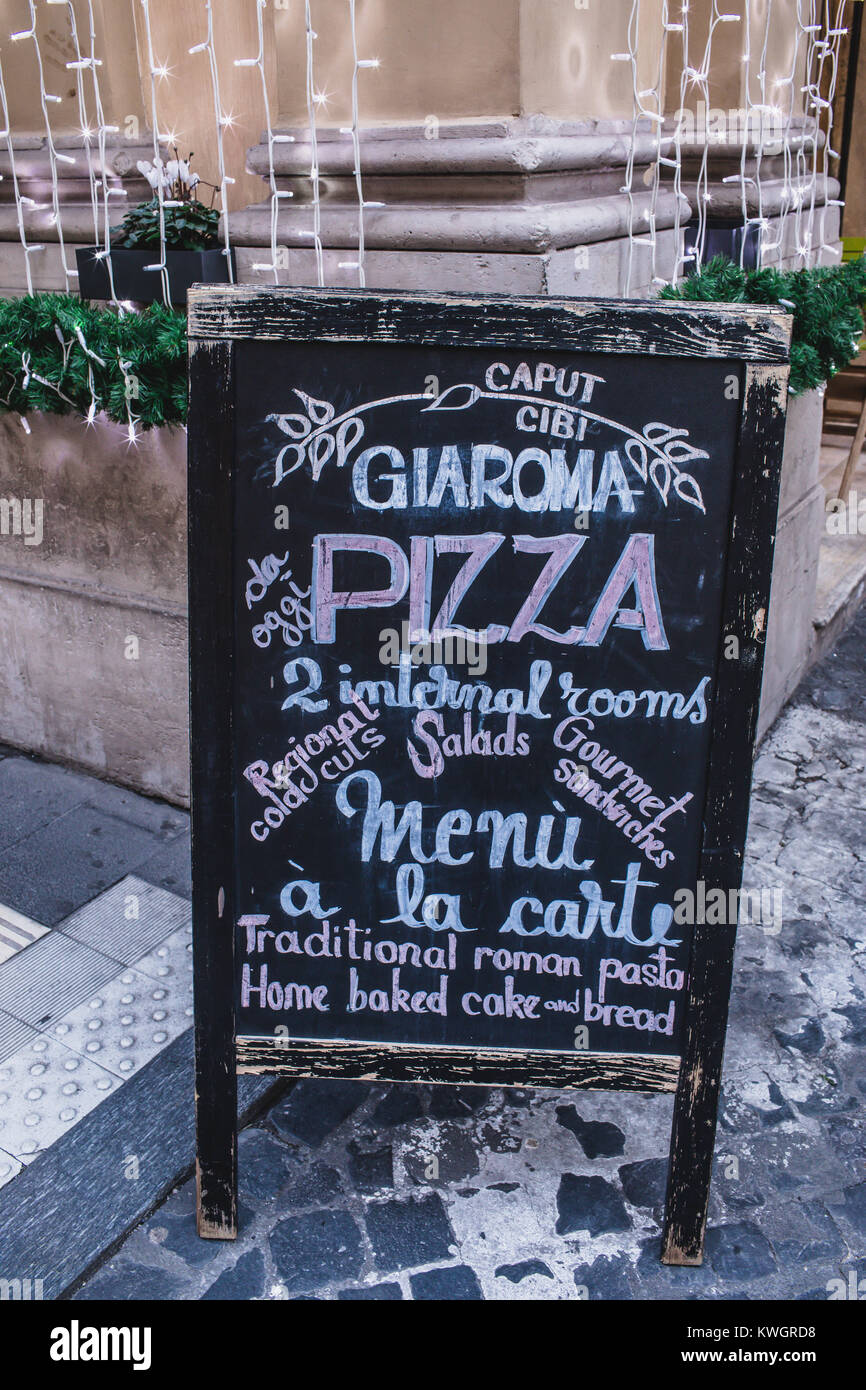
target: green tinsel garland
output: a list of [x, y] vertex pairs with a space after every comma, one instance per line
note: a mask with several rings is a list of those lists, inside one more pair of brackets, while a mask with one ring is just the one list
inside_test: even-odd
[[0, 299], [0, 410], [20, 412], [44, 411], [88, 417], [102, 411], [113, 420], [142, 430], [161, 425], [185, 423], [187, 411], [187, 345], [185, 312], [154, 304], [138, 313], [92, 306], [72, 294], [43, 293], [20, 298]]
[[676, 286], [665, 287], [660, 293], [662, 298], [696, 301], [779, 305], [793, 314], [789, 392], [795, 395], [822, 385], [847, 365], [856, 354], [864, 330], [863, 309], [866, 304], [866, 257], [836, 266], [787, 271], [768, 269], [745, 271], [721, 255], [708, 262], [699, 273]]
[[[140, 429], [185, 423], [187, 412], [187, 361], [186, 314], [156, 303], [139, 312], [120, 313], [111, 307], [95, 307], [71, 294], [43, 293], [22, 298], [0, 299], [0, 410], [19, 412], [45, 411], [89, 417], [103, 411], [111, 420]], [[744, 271], [724, 257], [716, 257], [691, 278], [661, 291], [662, 298], [710, 302], [778, 304], [793, 313], [790, 388], [793, 395], [823, 384], [855, 356], [864, 327], [862, 310], [866, 304], [866, 256], [843, 265], [795, 271]]]

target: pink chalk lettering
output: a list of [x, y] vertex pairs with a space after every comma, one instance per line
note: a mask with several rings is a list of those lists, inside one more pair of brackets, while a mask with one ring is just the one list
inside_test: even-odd
[[[385, 537], [337, 533], [317, 535], [314, 539], [313, 552], [313, 588], [315, 596], [315, 620], [314, 641], [318, 643], [333, 643], [335, 639], [335, 615], [337, 610], [385, 607], [401, 601], [409, 585], [409, 566], [403, 551], [395, 542]], [[382, 556], [389, 563], [390, 577], [387, 588], [376, 590], [334, 591], [333, 565], [335, 552], [339, 550], [361, 552]]]
[[[654, 559], [654, 536], [644, 533], [635, 533], [630, 536], [591, 614], [583, 639], [582, 645], [599, 646], [611, 625], [640, 630], [645, 648], [652, 650], [668, 650], [669, 646], [663, 625], [657, 590]], [[620, 608], [621, 601], [632, 585], [636, 591], [638, 605], [635, 609]]]

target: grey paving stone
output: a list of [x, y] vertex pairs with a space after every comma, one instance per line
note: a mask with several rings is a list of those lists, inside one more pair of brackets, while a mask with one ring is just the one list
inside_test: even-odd
[[76, 1300], [135, 1301], [142, 1300], [175, 1300], [188, 1288], [187, 1282], [162, 1268], [117, 1261], [107, 1265], [72, 1297]]
[[575, 1286], [579, 1289], [585, 1289], [588, 1301], [629, 1300], [633, 1297], [627, 1273], [632, 1267], [631, 1262], [626, 1255], [614, 1256], [600, 1256], [590, 1264], [584, 1263], [574, 1269], [573, 1276]]
[[323, 1210], [285, 1219], [278, 1223], [270, 1233], [269, 1242], [271, 1253], [282, 1282], [290, 1293], [315, 1290], [330, 1284], [357, 1278], [363, 1265], [363, 1250], [361, 1233], [353, 1217], [347, 1210]]
[[443, 1267], [409, 1276], [413, 1298], [417, 1301], [425, 1300], [454, 1301], [483, 1300], [484, 1296], [476, 1275], [470, 1267], [463, 1265]]
[[[823, 1121], [822, 1128], [827, 1135], [830, 1144], [835, 1153], [855, 1167], [858, 1173], [862, 1172], [862, 1156], [866, 1148], [866, 1123], [859, 1117], [832, 1115]], [[856, 1167], [859, 1154], [860, 1166]]]
[[524, 1279], [534, 1275], [539, 1275], [550, 1279], [554, 1278], [552, 1271], [541, 1259], [532, 1258], [511, 1264], [504, 1264], [497, 1267], [494, 1272], [495, 1277], [503, 1277], [516, 1285]]
[[706, 1257], [719, 1275], [726, 1279], [751, 1280], [773, 1274], [776, 1269], [776, 1260], [767, 1238], [757, 1226], [749, 1222], [740, 1222], [708, 1228], [705, 1240]]
[[851, 1026], [850, 1030], [845, 1034], [844, 1041], [850, 1045], [860, 1047], [866, 1046], [866, 1004], [854, 1004], [836, 1008], [832, 1011], [839, 1014], [847, 1019]]
[[381, 1283], [370, 1286], [359, 1286], [355, 1288], [341, 1290], [337, 1296], [338, 1300], [345, 1301], [399, 1301], [404, 1298], [399, 1284], [393, 1283]]
[[366, 1224], [378, 1267], [383, 1273], [431, 1263], [438, 1259], [451, 1258], [454, 1236], [441, 1197], [434, 1193], [422, 1197], [401, 1201], [394, 1200], [369, 1204], [366, 1211]]
[[796, 1121], [797, 1116], [778, 1085], [771, 1081], [768, 1087], [769, 1098], [776, 1108], [768, 1110], [763, 1109], [759, 1110], [761, 1122], [764, 1126], [769, 1126], [783, 1123], [789, 1121]]
[[485, 1146], [493, 1153], [515, 1153], [519, 1151], [522, 1144], [522, 1140], [519, 1134], [504, 1126], [499, 1122], [485, 1123], [481, 1129], [481, 1137]]
[[[228, 1251], [234, 1254], [242, 1247], [199, 1237], [196, 1226], [196, 1187], [194, 1179], [188, 1179], [146, 1220], [137, 1228], [124, 1245], [124, 1256], [135, 1262], [149, 1264], [156, 1259], [168, 1269], [176, 1272], [176, 1262], [181, 1260], [191, 1273], [215, 1262]], [[238, 1221], [241, 1242], [249, 1230], [256, 1213], [244, 1202], [239, 1200]], [[156, 1251], [170, 1252], [165, 1261], [154, 1255]]]
[[807, 1022], [798, 1034], [787, 1034], [781, 1030], [773, 1029], [773, 1035], [782, 1046], [798, 1051], [806, 1055], [815, 1055], [824, 1047], [825, 1039], [823, 1031], [817, 1020], [813, 1019]]
[[0, 1064], [6, 1058], [17, 1052], [38, 1037], [38, 1031], [12, 1015], [0, 1010]]
[[263, 1255], [260, 1250], [251, 1250], [243, 1254], [231, 1268], [223, 1271], [213, 1284], [202, 1294], [202, 1301], [235, 1300], [248, 1300], [261, 1299], [265, 1291], [265, 1263]]
[[862, 672], [863, 650], [866, 643], [866, 609], [861, 607], [851, 624], [835, 645], [833, 652], [808, 675], [797, 693], [798, 703], [808, 702], [818, 708], [834, 711], [844, 711], [846, 717], [859, 721], [866, 721], [866, 705], [862, 693]]
[[669, 1163], [668, 1157], [644, 1160], [623, 1165], [618, 1171], [626, 1199], [634, 1206], [656, 1208], [662, 1206], [665, 1200]]
[[640, 1242], [640, 1253], [634, 1267], [641, 1282], [651, 1298], [675, 1297], [690, 1294], [703, 1299], [707, 1287], [714, 1282], [713, 1272], [706, 1262], [700, 1266], [690, 1267], [669, 1266], [661, 1263], [661, 1237], [651, 1237]]
[[189, 830], [186, 830], [159, 848], [136, 868], [139, 876], [151, 883], [188, 899], [192, 897], [191, 872], [191, 844]]
[[610, 1232], [630, 1230], [632, 1224], [621, 1195], [611, 1183], [599, 1176], [588, 1176], [564, 1173], [561, 1178], [557, 1199], [558, 1216], [555, 1229], [559, 1235], [585, 1230], [592, 1236]]
[[788, 1201], [780, 1205], [774, 1204], [763, 1216], [762, 1224], [770, 1238], [780, 1267], [801, 1267], [821, 1259], [841, 1259], [846, 1254], [847, 1247], [836, 1224], [821, 1202], [815, 1201]]
[[167, 843], [189, 828], [189, 813], [164, 802], [141, 795], [129, 789], [96, 779], [88, 779], [86, 804], [109, 815], [149, 832], [156, 840]]
[[11, 755], [0, 760], [0, 805], [3, 809], [0, 825], [0, 849], [7, 850], [84, 802], [92, 786], [92, 780], [52, 764], [44, 763], [18, 755]]
[[766, 1200], [763, 1192], [745, 1187], [741, 1184], [718, 1182], [717, 1191], [724, 1201], [726, 1206], [734, 1210], [751, 1210], [764, 1206]]
[[414, 1183], [426, 1185], [445, 1184], [462, 1180], [478, 1174], [480, 1165], [479, 1146], [473, 1131], [453, 1123], [432, 1124], [430, 1129], [417, 1129], [412, 1132], [412, 1146], [403, 1151], [403, 1162], [407, 1173]]
[[393, 1084], [373, 1110], [370, 1118], [373, 1125], [377, 1127], [396, 1127], [410, 1122], [423, 1116], [423, 1089], [417, 1086]]
[[188, 903], [178, 895], [171, 894], [142, 880], [139, 875], [127, 875], [58, 924], [58, 931], [97, 950], [126, 965], [132, 965], [151, 953], [162, 942], [186, 928], [191, 942], [191, 913]]
[[162, 1209], [154, 1215], [144, 1228], [144, 1233], [151, 1244], [158, 1248], [170, 1250], [190, 1266], [197, 1267], [210, 1263], [221, 1250], [221, 1242], [201, 1239], [197, 1233], [195, 1212], [190, 1202], [190, 1209], [182, 1211]]
[[49, 926], [55, 925], [133, 869], [152, 852], [153, 837], [150, 832], [85, 805], [79, 805], [62, 817], [49, 823], [16, 845], [14, 854], [4, 855], [0, 861], [0, 901]]
[[0, 1148], [0, 1188], [9, 1182], [21, 1172], [22, 1165], [19, 1159]]
[[363, 1082], [332, 1080], [300, 1080], [271, 1114], [270, 1122], [282, 1136], [297, 1139], [316, 1147], [353, 1113], [369, 1094], [370, 1086]]
[[559, 1124], [576, 1136], [587, 1158], [620, 1156], [624, 1151], [625, 1136], [618, 1126], [607, 1122], [584, 1121], [574, 1105], [558, 1106], [556, 1112]]
[[250, 1128], [240, 1134], [238, 1144], [238, 1162], [239, 1194], [254, 1200], [274, 1201], [288, 1184], [293, 1172], [293, 1156], [287, 1148], [266, 1131], [258, 1128]]
[[358, 1191], [367, 1194], [394, 1187], [393, 1154], [390, 1146], [369, 1150], [362, 1148], [358, 1142], [353, 1140], [348, 1145], [350, 1176]]
[[438, 1119], [460, 1119], [474, 1114], [486, 1104], [490, 1095], [489, 1089], [484, 1087], [435, 1085], [431, 1088], [430, 1107], [430, 1115]]
[[[830, 1119], [848, 1114], [857, 1120], [861, 1109], [859, 1098], [850, 1092], [839, 1068], [828, 1058], [821, 1066], [819, 1074], [812, 1077], [812, 1088], [806, 1098], [797, 1098], [796, 1107], [799, 1114], [814, 1116], [820, 1119]], [[860, 1071], [861, 1058], [850, 1057], [857, 1071]]]
[[343, 1187], [339, 1173], [334, 1169], [322, 1163], [312, 1163], [307, 1171], [303, 1169], [299, 1160], [295, 1160], [293, 1168], [298, 1174], [283, 1190], [281, 1200], [288, 1208], [300, 1208], [328, 1204], [342, 1195]]
[[830, 1205], [830, 1210], [834, 1217], [846, 1227], [861, 1235], [866, 1234], [866, 1182], [860, 1182], [849, 1186], [843, 1191], [841, 1203]]

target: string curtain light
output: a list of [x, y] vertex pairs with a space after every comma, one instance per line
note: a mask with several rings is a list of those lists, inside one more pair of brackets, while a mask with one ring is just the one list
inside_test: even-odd
[[[623, 289], [625, 296], [670, 284], [700, 265], [704, 232], [712, 210], [711, 153], [706, 135], [690, 152], [689, 180], [685, 180], [683, 112], [697, 101], [709, 112], [714, 74], [714, 41], [721, 26], [738, 26], [742, 69], [738, 171], [721, 179], [738, 191], [742, 237], [739, 264], [745, 263], [746, 232], [757, 227], [763, 263], [808, 267], [838, 256], [833, 210], [842, 206], [831, 181], [832, 125], [840, 55], [851, 0], [796, 0], [796, 14], [777, 0], [766, 0], [759, 22], [749, 0], [711, 0], [698, 29], [687, 0], [632, 0], [620, 43], [610, 61], [628, 65], [633, 93], [622, 190], [628, 201], [628, 249]], [[22, 187], [6, 78], [9, 50], [0, 51], [0, 113], [27, 292], [35, 291], [34, 257], [47, 247], [33, 232], [47, 211], [66, 288], [74, 290], [77, 272], [70, 259], [61, 185], [72, 164], [86, 169], [94, 241], [107, 268], [111, 301], [120, 315], [127, 311], [116, 296], [111, 239], [117, 197], [126, 197], [109, 170], [110, 141], [119, 128], [106, 120], [102, 91], [110, 37], [98, 32], [93, 0], [42, 0], [45, 6], [64, 10], [80, 142], [73, 155], [55, 133], [52, 113], [62, 98], [47, 90], [36, 0], [26, 0], [30, 24], [8, 37], [32, 50], [50, 184], [50, 201], [38, 204]], [[284, 241], [310, 243], [317, 285], [326, 285], [319, 110], [326, 100], [317, 87], [316, 0], [295, 0], [303, 61], [309, 166], [309, 199], [292, 211], [293, 191], [280, 186], [277, 149], [297, 137], [275, 128], [267, 73], [269, 32], [264, 21], [269, 0], [250, 0], [257, 48], [253, 56], [231, 54], [224, 40], [216, 50], [213, 0], [192, 0], [200, 10], [203, 36], [187, 52], [203, 57], [201, 97], [213, 115], [223, 250], [233, 279], [230, 195], [235, 179], [228, 162], [225, 135], [240, 114], [225, 111], [221, 91], [221, 64], [257, 70], [266, 149], [270, 231], [269, 258], [251, 262], [254, 273], [268, 273], [275, 284], [300, 282], [305, 271], [290, 264]], [[345, 39], [350, 58], [350, 122], [335, 133], [351, 143], [352, 184], [357, 214], [357, 242], [352, 259], [330, 261], [336, 281], [348, 270], [361, 288], [368, 281], [367, 213], [384, 205], [365, 198], [362, 153], [364, 76], [380, 59], [360, 53], [356, 0], [344, 0]], [[153, 0], [136, 0], [154, 164], [158, 167], [176, 135], [161, 124], [160, 93], [173, 79], [171, 55], [154, 52]], [[159, 243], [148, 270], [159, 278], [162, 300], [169, 305], [165, 209], [172, 206], [161, 180], [156, 179]], [[122, 353], [116, 366], [124, 381], [130, 442], [138, 439], [135, 380]], [[685, 207], [690, 206], [696, 226], [695, 250], [684, 250]], [[660, 219], [661, 196], [673, 190], [672, 214]], [[676, 63], [680, 71], [672, 99], [666, 75]], [[787, 36], [787, 58], [783, 61], [773, 57]], [[88, 353], [87, 344], [76, 341], [68, 350]], [[99, 406], [94, 394], [87, 418], [93, 420]]]

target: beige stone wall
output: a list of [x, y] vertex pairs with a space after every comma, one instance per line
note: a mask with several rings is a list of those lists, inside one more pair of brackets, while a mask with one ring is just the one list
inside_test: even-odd
[[861, 42], [856, 80], [852, 130], [852, 146], [849, 160], [845, 193], [846, 205], [843, 214], [843, 231], [846, 237], [866, 237], [866, 156], [863, 151], [866, 138], [866, 33]]
[[[571, 0], [437, 0], [437, 4], [359, 0], [357, 15], [358, 52], [362, 58], [378, 57], [380, 68], [360, 73], [359, 102], [365, 123], [421, 122], [429, 115], [446, 120], [515, 115], [545, 115], [566, 120], [632, 117], [631, 66], [610, 61], [611, 52], [626, 49], [631, 0], [579, 7]], [[323, 125], [344, 124], [351, 116], [352, 53], [346, 19], [346, 0], [313, 0], [312, 10], [317, 39], [314, 50], [316, 89], [328, 97], [318, 113]], [[279, 115], [287, 125], [303, 124], [307, 119], [303, 6], [298, 4], [274, 13], [279, 62]], [[642, 7], [640, 80], [656, 81], [661, 0], [648, 0]]]
[[[207, 35], [205, 5], [175, 0], [149, 0], [153, 51], [158, 63], [167, 63], [171, 77], [157, 82], [156, 101], [161, 132], [176, 133], [180, 153], [195, 152], [194, 167], [207, 182], [219, 184], [219, 170], [215, 108], [207, 53], [190, 54], [188, 49], [203, 42]], [[232, 119], [223, 129], [224, 157], [228, 175], [235, 179], [227, 200], [229, 210], [260, 200], [263, 194], [261, 180], [245, 172], [245, 151], [258, 140], [265, 122], [260, 73], [256, 68], [234, 66], [234, 59], [255, 57], [258, 47], [255, 5], [246, 0], [226, 0], [212, 7], [222, 114]], [[145, 29], [141, 6], [133, 2], [141, 100], [150, 127], [151, 89]], [[272, 11], [270, 5], [265, 11], [268, 66], [272, 85], [276, 63], [273, 42], [269, 42]], [[124, 0], [112, 0], [119, 9]]]
[[[760, 76], [766, 38], [766, 92], [768, 103], [778, 103], [785, 112], [802, 113], [804, 108], [801, 87], [804, 79], [805, 45], [796, 43], [797, 0], [773, 0], [769, 30], [767, 30], [768, 0], [727, 0], [719, 7], [724, 13], [741, 15], [740, 21], [716, 24], [712, 39], [709, 88], [710, 104], [721, 108], [739, 108], [745, 106], [747, 75], [751, 101], [761, 101]], [[703, 0], [689, 8], [688, 63], [698, 70], [703, 66], [709, 27], [710, 5]], [[678, 34], [670, 34], [668, 48], [666, 109], [672, 113], [680, 107], [682, 64], [682, 42]], [[704, 98], [701, 86], [689, 82], [685, 90], [684, 109], [694, 109], [696, 102]], [[780, 80], [790, 76], [794, 70], [793, 107], [791, 88]], [[749, 62], [744, 61], [748, 46]]]
[[135, 449], [128, 448], [123, 428], [99, 418], [90, 429], [80, 419], [32, 413], [28, 435], [15, 415], [0, 416], [0, 474], [6, 494], [43, 502], [42, 544], [30, 546], [22, 536], [5, 535], [0, 542], [0, 739], [178, 802], [188, 797], [186, 607], [186, 432], [168, 428], [145, 431]]
[[[358, 56], [380, 63], [357, 74], [360, 125], [417, 125], [434, 116], [441, 123], [536, 116], [562, 121], [632, 120], [632, 64], [610, 60], [628, 49], [633, 0], [401, 0], [357, 0]], [[193, 149], [201, 177], [218, 182], [217, 136], [207, 54], [188, 52], [206, 36], [204, 0], [149, 0], [154, 53], [170, 74], [156, 86], [160, 131], [175, 133], [182, 153]], [[246, 151], [258, 143], [266, 120], [260, 71], [234, 64], [258, 53], [256, 0], [220, 0], [213, 8], [222, 113], [232, 119], [224, 129], [225, 160], [230, 177], [229, 211], [244, 207], [267, 195], [260, 176], [246, 173]], [[131, 143], [148, 140], [153, 112], [141, 0], [93, 0], [101, 67], [99, 77], [107, 117]], [[265, 79], [273, 126], [304, 127], [307, 123], [305, 8], [303, 0], [273, 0], [263, 10]], [[717, 24], [713, 35], [709, 104], [728, 110], [744, 107], [747, 75], [753, 100], [759, 100], [768, 0], [725, 0], [724, 10], [741, 15], [741, 22]], [[348, 0], [311, 0], [318, 123], [324, 127], [342, 127], [350, 121], [353, 65]], [[62, 98], [48, 110], [57, 135], [74, 133], [80, 126], [74, 76], [64, 66], [73, 56], [66, 5], [37, 5], [46, 86]], [[0, 41], [13, 127], [17, 135], [43, 135], [34, 44]], [[794, 23], [798, 0], [774, 0], [766, 52], [767, 96], [787, 111], [792, 89], [785, 85], [795, 53]], [[659, 80], [664, 0], [642, 0], [637, 40], [639, 88], [654, 88]], [[681, 105], [682, 39], [670, 32], [662, 68], [665, 113], [674, 114]], [[712, 0], [692, 0], [689, 12], [689, 64], [703, 65]], [[29, 26], [28, 0], [0, 0], [0, 34]], [[89, 27], [86, 0], [73, 0], [83, 49], [89, 45]], [[803, 43], [792, 83], [796, 111], [802, 111]], [[692, 109], [704, 94], [700, 84], [686, 83], [684, 104]], [[750, 19], [750, 64], [743, 63], [747, 12]], [[677, 6], [667, 6], [670, 19], [679, 18]]]
[[[206, 37], [206, 10], [198, 0], [149, 0], [153, 45], [156, 63], [165, 64], [170, 76], [157, 82], [157, 110], [160, 132], [175, 132], [181, 153], [195, 152], [195, 169], [210, 182], [218, 183], [217, 141], [208, 54], [187, 51]], [[234, 59], [257, 55], [256, 5], [248, 0], [224, 0], [214, 6], [214, 32], [223, 112], [235, 118], [224, 134], [226, 169], [236, 181], [230, 190], [229, 209], [240, 207], [262, 198], [262, 180], [245, 172], [246, 150], [258, 141], [265, 121], [259, 70], [234, 67]], [[103, 62], [97, 73], [106, 123], [119, 127], [118, 135], [136, 146], [152, 139], [151, 85], [142, 8], [138, 0], [93, 0], [97, 54]], [[45, 123], [40, 101], [38, 65], [34, 44], [28, 40], [11, 43], [5, 35], [30, 28], [27, 0], [0, 0], [0, 50], [14, 136], [43, 138]], [[82, 132], [75, 76], [65, 65], [75, 57], [66, 5], [37, 4], [37, 26], [46, 90], [62, 99], [47, 106], [52, 133], [60, 139]], [[73, 0], [81, 52], [90, 53], [89, 15], [86, 0]], [[276, 54], [270, 28], [272, 9], [265, 9], [267, 67], [272, 98], [275, 94]], [[88, 115], [95, 126], [95, 106], [89, 73], [83, 79]]]
[[[417, 122], [432, 114], [441, 120], [519, 113], [520, 101], [518, 54], [521, 5], [515, 0], [438, 0], [433, 4], [418, 0], [358, 0], [356, 25], [359, 58], [379, 60], [379, 69], [365, 69], [359, 76], [359, 102], [365, 123]], [[353, 61], [346, 0], [312, 0], [312, 17], [317, 38], [314, 45], [315, 86], [327, 99], [318, 112], [323, 125], [343, 125], [350, 119]], [[304, 4], [299, 2], [274, 12], [278, 60], [278, 98], [280, 120], [289, 125], [307, 122]]]
[[[141, 129], [146, 124], [141, 96], [132, 0], [93, 0], [97, 56], [103, 61], [98, 73], [106, 121], [124, 128], [131, 116]], [[10, 33], [26, 31], [31, 26], [28, 0], [0, 0], [0, 54], [13, 128], [16, 135], [44, 135], [44, 120], [40, 101], [38, 66], [34, 44], [30, 40], [10, 41]], [[81, 131], [75, 74], [65, 66], [76, 57], [66, 6], [39, 3], [36, 7], [37, 25], [46, 91], [62, 99], [48, 107], [52, 131], [59, 135], [70, 135]], [[81, 52], [90, 54], [90, 24], [87, 0], [72, 0]], [[90, 97], [91, 83], [88, 74], [84, 74], [85, 91]]]

